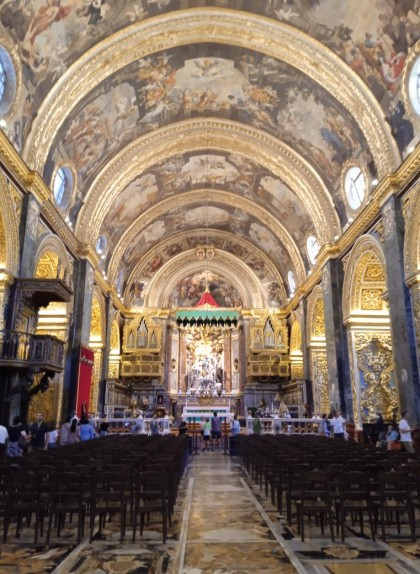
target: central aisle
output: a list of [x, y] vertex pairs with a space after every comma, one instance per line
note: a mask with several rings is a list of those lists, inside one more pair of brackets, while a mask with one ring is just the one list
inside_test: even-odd
[[261, 572], [265, 574], [292, 573], [296, 572], [281, 546], [274, 528], [270, 528], [271, 522], [270, 518], [248, 486], [242, 469], [236, 460], [217, 452], [206, 452], [194, 458], [188, 472], [186, 498], [184, 505], [177, 560], [175, 560], [173, 574], [220, 574], [228, 572], [252, 573]]

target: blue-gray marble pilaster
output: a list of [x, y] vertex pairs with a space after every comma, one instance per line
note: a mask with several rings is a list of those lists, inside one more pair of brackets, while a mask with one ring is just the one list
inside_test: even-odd
[[38, 241], [38, 226], [40, 210], [40, 206], [33, 195], [29, 194], [24, 197], [22, 205], [20, 232], [20, 277], [34, 277], [36, 259], [36, 253]]
[[382, 207], [383, 228], [383, 243], [386, 265], [390, 317], [396, 380], [398, 385], [399, 392], [400, 410], [408, 410], [410, 418], [420, 422], [420, 383], [418, 359], [416, 349], [416, 343], [413, 308], [409, 290], [405, 282], [404, 267], [404, 219], [402, 211], [401, 200], [395, 196], [391, 196]]
[[80, 348], [82, 346], [89, 346], [91, 317], [94, 279], [94, 271], [92, 266], [87, 259], [82, 259], [75, 262], [73, 270], [74, 296], [74, 302], [72, 318], [69, 331], [69, 337], [68, 354], [66, 358], [66, 365], [64, 381], [63, 406], [63, 414], [72, 415], [75, 409], [76, 394], [77, 390], [78, 371]]
[[110, 347], [111, 343], [111, 336], [112, 322], [114, 310], [111, 299], [109, 296], [105, 298], [105, 333], [104, 350], [102, 358], [102, 368], [100, 376], [98, 398], [98, 410], [101, 415], [104, 411], [106, 386], [106, 380], [108, 376]]
[[347, 333], [343, 324], [342, 301], [344, 271], [342, 261], [331, 259], [324, 265], [322, 281], [326, 338], [326, 348], [330, 389], [330, 401], [332, 408], [336, 409], [339, 403], [340, 410], [344, 412], [349, 420], [353, 420], [353, 403], [347, 337]]

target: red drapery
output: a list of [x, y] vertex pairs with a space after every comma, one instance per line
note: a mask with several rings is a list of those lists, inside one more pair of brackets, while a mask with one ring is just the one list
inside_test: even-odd
[[90, 390], [91, 386], [93, 366], [94, 364], [94, 352], [89, 348], [80, 346], [78, 377], [76, 401], [76, 411], [78, 416], [80, 417], [84, 414], [88, 415], [89, 409]]

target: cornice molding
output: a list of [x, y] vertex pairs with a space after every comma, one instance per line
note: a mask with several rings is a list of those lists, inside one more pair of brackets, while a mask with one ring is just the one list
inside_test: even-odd
[[94, 87], [119, 70], [133, 62], [152, 54], [178, 46], [211, 40], [215, 43], [228, 44], [259, 51], [269, 56], [285, 62], [299, 70], [324, 88], [349, 111], [362, 131], [374, 158], [380, 178], [397, 166], [400, 160], [398, 149], [385, 120], [383, 110], [363, 80], [339, 57], [316, 40], [301, 31], [286, 24], [248, 13], [226, 9], [212, 8], [196, 8], [172, 12], [136, 23], [120, 31], [93, 47], [69, 68], [56, 83], [43, 102], [35, 119], [25, 145], [24, 156], [32, 168], [41, 172], [57, 132], [72, 112]]

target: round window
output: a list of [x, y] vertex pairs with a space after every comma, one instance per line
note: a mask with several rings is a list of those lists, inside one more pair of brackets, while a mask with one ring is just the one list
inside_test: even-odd
[[53, 184], [53, 190], [54, 198], [58, 206], [62, 208], [66, 207], [69, 201], [73, 188], [73, 178], [72, 173], [70, 169], [66, 167], [60, 167], [56, 172]]
[[366, 194], [367, 183], [365, 175], [360, 167], [356, 166], [350, 166], [346, 172], [344, 178], [344, 191], [346, 199], [350, 208], [354, 210], [358, 209], [362, 204]]
[[318, 241], [316, 237], [311, 235], [307, 239], [306, 246], [307, 244], [307, 251], [310, 262], [314, 265], [316, 264], [316, 258], [319, 252], [320, 248]]
[[2, 46], [0, 46], [0, 114], [6, 114], [14, 100], [16, 91], [16, 74], [13, 62], [7, 50]]
[[411, 104], [415, 112], [420, 116], [420, 56], [415, 62], [412, 68], [409, 76], [408, 91]]

